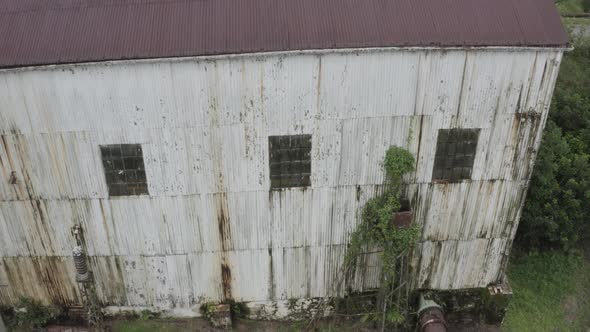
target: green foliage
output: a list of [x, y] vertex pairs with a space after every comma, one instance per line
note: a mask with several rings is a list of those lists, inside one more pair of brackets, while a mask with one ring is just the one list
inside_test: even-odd
[[231, 314], [233, 318], [246, 318], [250, 314], [250, 310], [246, 304], [246, 303], [242, 302], [238, 302], [232, 301], [230, 305]]
[[158, 312], [154, 312], [147, 310], [142, 310], [139, 314], [139, 319], [142, 320], [149, 320], [156, 319], [160, 318], [160, 313]]
[[503, 327], [505, 331], [586, 331], [590, 324], [590, 277], [590, 263], [579, 256], [565, 254], [557, 252], [547, 252], [542, 254], [535, 254], [519, 257], [511, 262], [508, 275], [513, 291], [513, 297], [510, 303]]
[[401, 184], [402, 176], [414, 169], [414, 159], [412, 154], [408, 151], [402, 148], [395, 146], [391, 146], [386, 152], [386, 153], [383, 165], [385, 170], [386, 178], [386, 184], [390, 190], [399, 191], [401, 188]]
[[526, 203], [523, 210], [516, 243], [520, 247], [529, 250], [535, 250], [547, 248], [561, 248], [567, 251], [573, 250], [582, 242], [590, 238], [590, 164], [590, 46], [587, 42], [576, 45], [576, 50], [565, 56], [557, 83], [551, 110], [529, 189]]
[[[241, 302], [229, 301], [229, 305], [230, 311], [232, 318], [246, 318], [250, 314], [250, 310], [246, 304], [247, 303]], [[208, 319], [211, 319], [212, 315], [215, 311], [218, 304], [211, 302], [206, 302], [201, 305], [200, 309], [202, 316]], [[293, 301], [297, 301], [294, 298]], [[291, 299], [289, 301], [291, 304]]]
[[383, 165], [385, 170], [386, 180], [383, 194], [370, 199], [363, 208], [360, 224], [356, 231], [352, 233], [350, 242], [344, 264], [352, 264], [366, 246], [376, 246], [382, 249], [382, 257], [385, 280], [394, 280], [396, 258], [411, 248], [418, 238], [418, 229], [415, 225], [407, 229], [398, 229], [391, 224], [391, 220], [394, 213], [399, 211], [401, 207], [399, 196], [401, 191], [401, 185], [402, 175], [414, 169], [414, 159], [410, 152], [392, 145], [387, 151]]
[[405, 321], [405, 317], [396, 309], [392, 307], [386, 312], [385, 319], [387, 320], [385, 321], [396, 324], [400, 324], [404, 322]]
[[0, 305], [0, 317], [2, 317], [4, 322], [6, 326], [11, 327], [13, 327], [17, 325], [14, 308], [12, 306], [4, 305]]
[[[354, 266], [359, 254], [371, 247], [377, 247], [381, 249], [382, 267], [382, 289], [390, 289], [395, 279], [397, 258], [401, 255], [407, 253], [415, 244], [419, 236], [419, 230], [416, 225], [403, 229], [396, 228], [391, 222], [393, 215], [401, 209], [400, 197], [403, 175], [414, 169], [414, 158], [409, 152], [401, 148], [393, 146], [387, 150], [383, 165], [386, 174], [383, 194], [369, 200], [363, 208], [360, 226], [352, 233], [345, 260], [345, 266]], [[399, 323], [403, 321], [403, 316], [396, 310], [391, 308], [386, 313], [386, 321], [393, 323]], [[376, 321], [381, 319], [381, 314], [370, 314]]]
[[581, 13], [588, 9], [586, 7], [588, 0], [556, 0], [555, 2], [557, 7], [562, 14], [570, 14]]
[[216, 306], [216, 304], [212, 302], [205, 302], [207, 303], [203, 303], [200, 307], [201, 314], [206, 318], [209, 319], [214, 311]]
[[11, 325], [34, 327], [35, 328], [44, 327], [48, 323], [58, 317], [62, 314], [62, 308], [52, 305], [45, 305], [38, 301], [33, 299], [21, 297], [18, 304], [12, 311], [14, 315], [11, 320]]

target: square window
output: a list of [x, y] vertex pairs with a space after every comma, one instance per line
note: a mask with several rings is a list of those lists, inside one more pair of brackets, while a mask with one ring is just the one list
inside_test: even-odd
[[439, 180], [453, 182], [471, 178], [471, 174], [474, 162], [477, 145], [480, 129], [439, 129], [438, 135], [432, 181]]
[[269, 136], [269, 162], [271, 189], [281, 188], [310, 186], [311, 164], [311, 135], [293, 135], [289, 136]]
[[148, 190], [143, 158], [142, 149], [140, 144], [116, 144], [114, 145], [108, 145], [100, 146], [102, 161], [104, 168], [106, 181], [109, 193], [109, 196], [117, 196], [140, 195], [149, 194]]

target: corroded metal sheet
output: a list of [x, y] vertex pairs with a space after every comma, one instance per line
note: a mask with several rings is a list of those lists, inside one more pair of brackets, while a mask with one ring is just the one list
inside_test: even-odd
[[429, 241], [423, 242], [415, 253], [414, 259], [418, 261], [418, 268], [421, 272], [419, 278], [414, 281], [414, 287], [419, 288], [450, 289], [473, 288], [485, 287], [485, 285], [497, 283], [502, 277], [501, 265], [509, 254], [509, 247], [510, 239], [492, 238], [482, 238], [465, 241]]
[[[561, 57], [560, 51], [533, 50], [393, 50], [376, 52], [347, 52], [109, 63], [0, 71], [0, 282], [7, 278], [8, 287], [0, 287], [0, 303], [13, 303], [22, 292], [49, 302], [77, 303], [81, 300], [75, 286], [71, 249], [75, 243], [71, 228], [80, 224], [101, 303], [113, 307], [155, 307], [197, 315], [199, 303], [231, 299], [259, 304], [343, 294], [346, 285], [360, 291], [379, 286], [378, 253], [369, 254], [353, 277], [341, 284], [337, 283], [350, 232], [356, 228], [364, 202], [379, 193], [383, 179], [381, 161], [389, 145], [405, 146], [417, 159], [416, 171], [406, 176], [407, 192], [423, 233], [411, 263], [414, 287], [450, 289], [487, 286], [502, 276], [505, 260], [513, 237], [547, 113]], [[312, 135], [311, 187], [270, 191], [268, 135]], [[471, 179], [456, 183], [431, 183], [438, 128], [481, 128]], [[141, 144], [150, 196], [109, 197], [98, 146], [112, 144]], [[13, 171], [16, 175], [16, 184], [8, 183]]]

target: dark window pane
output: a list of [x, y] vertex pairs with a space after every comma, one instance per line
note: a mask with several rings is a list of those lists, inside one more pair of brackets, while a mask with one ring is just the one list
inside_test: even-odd
[[293, 135], [291, 136], [269, 136], [269, 164], [271, 184], [271, 188], [278, 188], [310, 186], [311, 160], [311, 135]]
[[454, 181], [462, 179], [462, 168], [460, 167], [455, 167], [452, 169], [452, 173], [450, 177], [451, 180]]
[[284, 162], [282, 163], [281, 164], [280, 175], [286, 177], [288, 177], [291, 172], [290, 171], [290, 163], [288, 162]]
[[122, 155], [121, 149], [121, 145], [114, 145], [112, 149], [110, 149], [111, 155], [111, 157], [116, 158], [120, 158]]
[[137, 169], [137, 158], [133, 157], [125, 157], [124, 159], [123, 157], [124, 169], [129, 170], [133, 170]]
[[311, 162], [308, 154], [307, 159], [304, 159], [301, 163], [301, 172], [303, 173], [310, 174], [311, 172]]
[[433, 173], [433, 180], [454, 181], [459, 181], [465, 179], [470, 179], [474, 161], [480, 129], [440, 129], [438, 135]]
[[123, 144], [119, 146], [121, 146], [122, 156], [140, 156], [142, 155], [141, 146], [137, 144]]
[[288, 149], [290, 146], [290, 137], [288, 136], [283, 136], [279, 137], [279, 148], [282, 149]]
[[441, 142], [446, 142], [448, 141], [449, 131], [445, 131], [439, 130], [438, 137], [438, 141]]
[[125, 173], [125, 177], [126, 183], [136, 183], [141, 182], [144, 180], [140, 178], [139, 179], [139, 175], [137, 172], [139, 171], [130, 170], [126, 170]]
[[451, 157], [455, 155], [456, 153], [456, 148], [457, 144], [454, 142], [448, 142], [448, 145], [446, 151], [447, 156]]
[[311, 182], [310, 181], [310, 176], [309, 174], [302, 176], [302, 180], [301, 182], [302, 186], [310, 186]]
[[148, 194], [146, 175], [144, 169], [143, 155], [141, 145], [137, 144], [118, 144], [110, 145], [100, 146], [102, 160], [105, 171], [105, 178], [110, 196], [119, 196]]
[[280, 162], [284, 163], [288, 163], [291, 159], [292, 161], [292, 151], [288, 149], [283, 149], [282, 151], [281, 149], [279, 153], [280, 157]]
[[[280, 174], [280, 163], [271, 163], [270, 168], [270, 173], [273, 174]], [[271, 177], [272, 179], [272, 174]]]

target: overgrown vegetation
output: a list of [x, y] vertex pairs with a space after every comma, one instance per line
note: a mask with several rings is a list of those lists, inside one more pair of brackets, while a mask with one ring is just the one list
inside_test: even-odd
[[56, 320], [63, 312], [62, 308], [52, 305], [45, 305], [40, 302], [30, 298], [23, 297], [19, 299], [19, 303], [14, 307], [8, 307], [8, 306], [0, 308], [0, 313], [4, 319], [7, 326], [11, 327], [40, 328], [45, 326], [50, 322]]
[[204, 302], [200, 307], [200, 311], [203, 317], [204, 317], [207, 319], [211, 319], [213, 313], [214, 313], [216, 305], [214, 302]]
[[577, 14], [585, 12], [590, 12], [590, 0], [556, 0], [555, 2], [557, 6], [561, 13], [568, 14]]
[[517, 246], [528, 251], [548, 249], [562, 249], [569, 252], [575, 251], [579, 244], [590, 239], [590, 85], [590, 42], [578, 42], [574, 51], [565, 55], [556, 87], [549, 117], [530, 185], [526, 203], [524, 207], [516, 241]]
[[395, 304], [400, 302], [391, 299], [398, 269], [399, 257], [407, 253], [414, 245], [418, 239], [419, 231], [416, 225], [405, 228], [397, 228], [392, 223], [392, 218], [396, 212], [400, 211], [401, 205], [400, 197], [402, 186], [402, 175], [414, 169], [414, 159], [410, 152], [396, 146], [392, 146], [387, 150], [383, 165], [385, 172], [385, 182], [382, 194], [369, 200], [363, 208], [360, 225], [352, 235], [345, 259], [345, 266], [355, 266], [359, 255], [371, 248], [379, 248], [381, 257], [382, 267], [381, 289], [377, 303], [378, 309], [384, 308], [384, 312], [379, 312], [369, 319], [385, 320], [397, 324], [403, 322], [406, 313], [404, 308], [395, 307]]
[[231, 314], [233, 319], [242, 318], [247, 318], [250, 313], [250, 310], [247, 305], [243, 302], [239, 302], [231, 301], [230, 304], [230, 308]]
[[139, 319], [142, 320], [151, 320], [160, 318], [161, 314], [159, 312], [155, 312], [148, 310], [142, 310], [139, 314]]
[[509, 269], [508, 273], [514, 292], [504, 324], [504, 331], [586, 331], [590, 325], [590, 267], [590, 263], [579, 256], [569, 255], [558, 252], [547, 252], [547, 253], [527, 255], [515, 259]]

